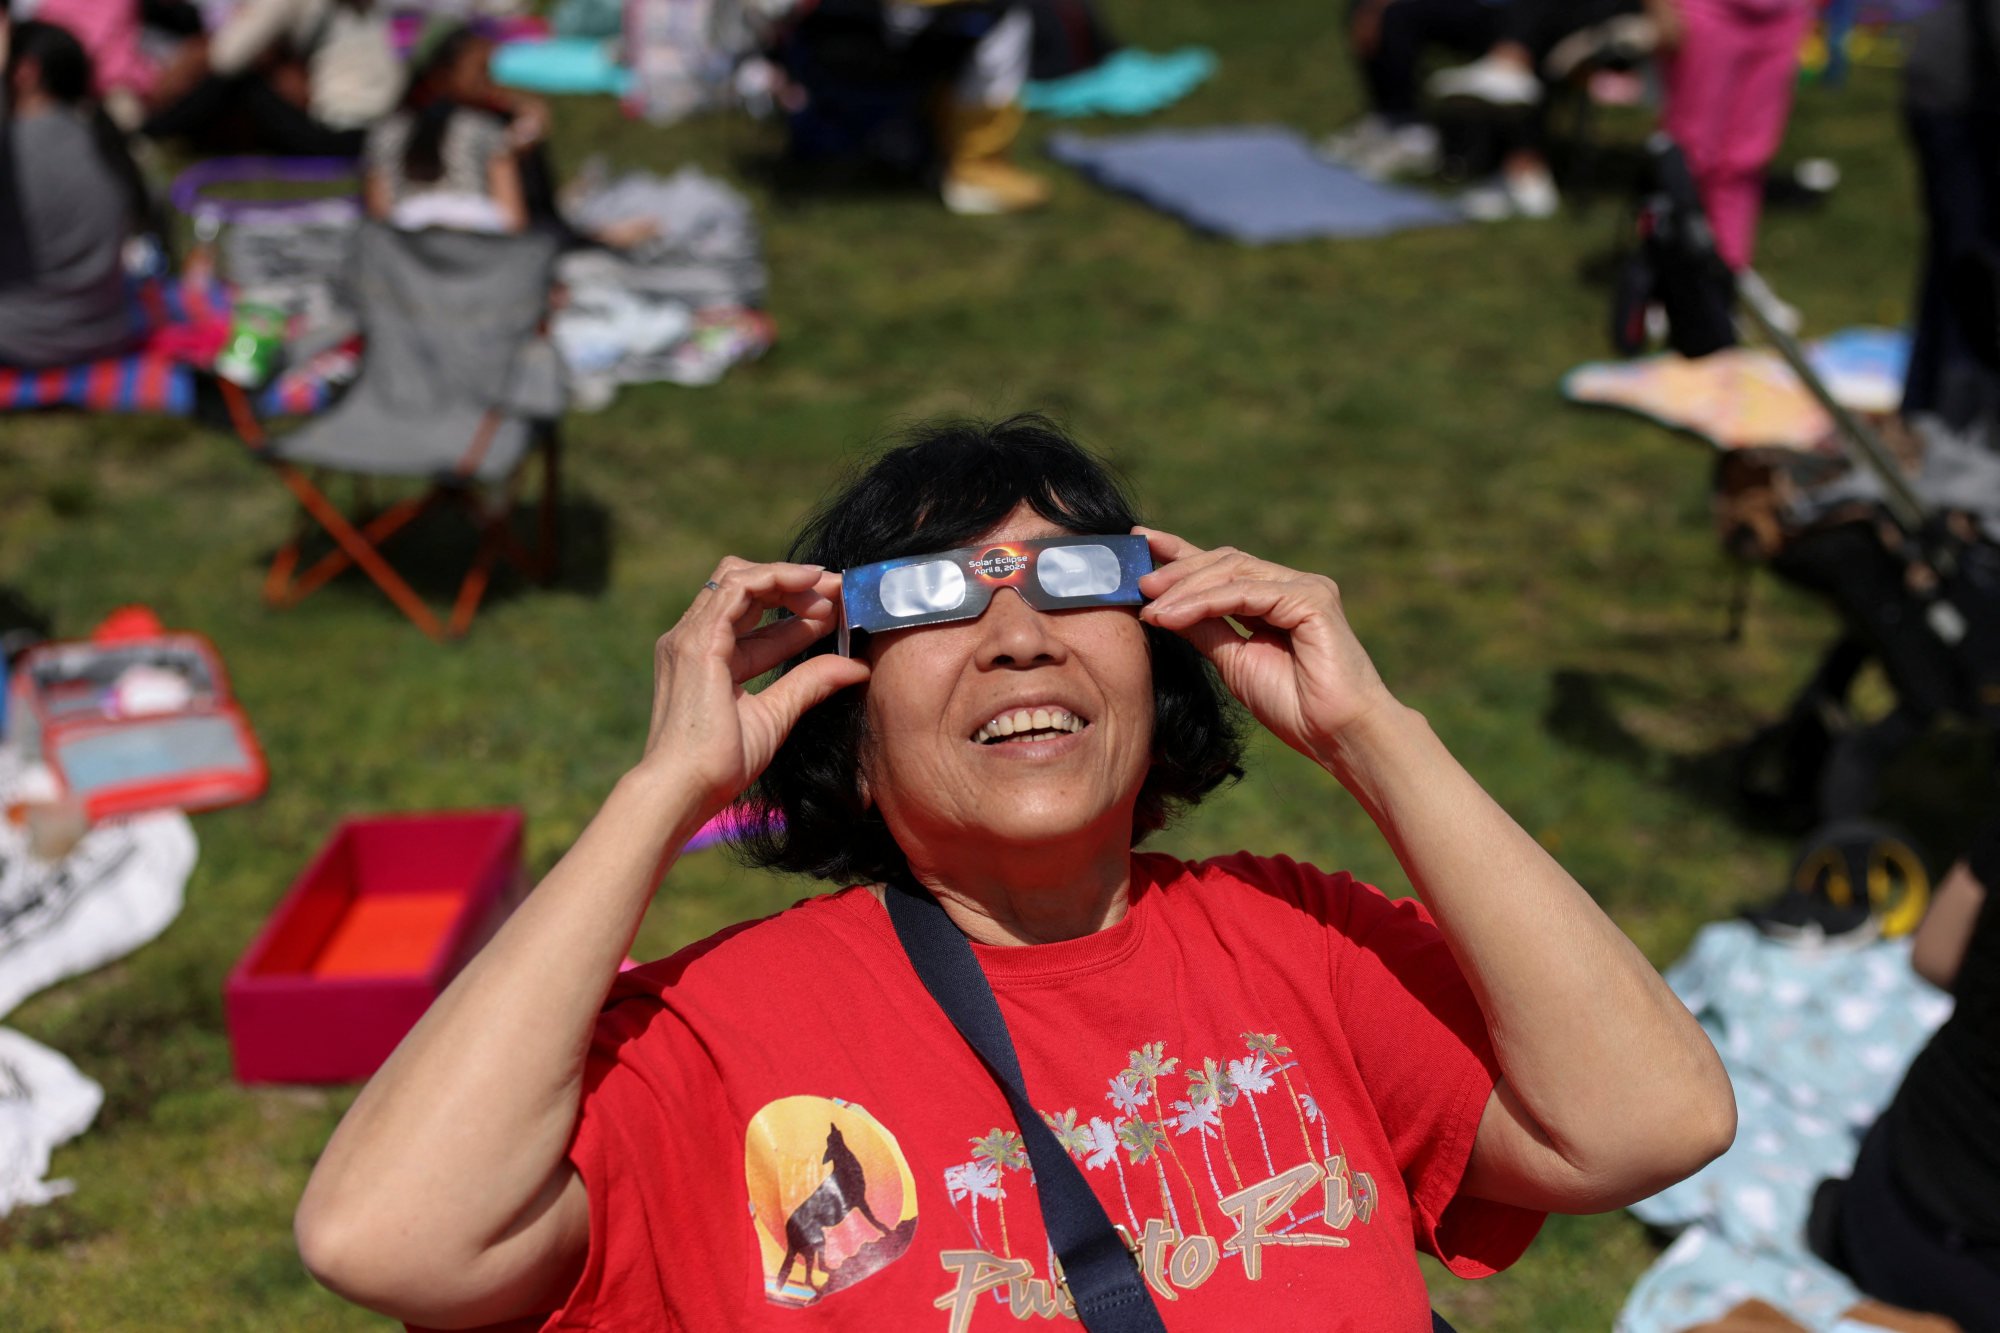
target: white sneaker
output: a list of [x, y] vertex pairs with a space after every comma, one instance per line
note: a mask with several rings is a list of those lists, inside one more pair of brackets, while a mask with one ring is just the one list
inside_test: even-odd
[[1394, 134], [1396, 127], [1383, 116], [1371, 113], [1322, 139], [1316, 149], [1320, 157], [1337, 165], [1350, 165], [1378, 148]]
[[1491, 222], [1512, 218], [1545, 219], [1554, 215], [1561, 199], [1546, 168], [1537, 166], [1504, 172], [1468, 189], [1459, 196], [1458, 204], [1465, 216], [1474, 221]]
[[1506, 172], [1503, 177], [1504, 188], [1518, 216], [1534, 219], [1543, 219], [1553, 216], [1559, 207], [1559, 195], [1552, 177], [1545, 166], [1536, 165]]
[[1438, 131], [1430, 125], [1413, 123], [1396, 127], [1370, 150], [1347, 163], [1356, 173], [1372, 180], [1385, 180], [1397, 177], [1427, 175], [1437, 172], [1441, 155], [1441, 141]]
[[1472, 100], [1503, 107], [1528, 107], [1541, 101], [1542, 87], [1532, 73], [1511, 62], [1497, 59], [1489, 55], [1465, 65], [1441, 70], [1432, 75], [1427, 85], [1432, 96], [1443, 100]]
[[1462, 213], [1470, 220], [1481, 222], [1494, 222], [1506, 220], [1514, 216], [1514, 203], [1504, 183], [1496, 177], [1471, 187], [1460, 194], [1457, 202]]

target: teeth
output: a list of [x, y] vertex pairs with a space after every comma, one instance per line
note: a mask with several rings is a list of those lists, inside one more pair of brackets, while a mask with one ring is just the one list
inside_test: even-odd
[[973, 738], [976, 743], [985, 743], [992, 740], [1030, 731], [1047, 731], [1080, 732], [1086, 724], [1068, 711], [1055, 708], [1037, 708], [1033, 709], [1019, 709], [996, 717], [979, 729]]

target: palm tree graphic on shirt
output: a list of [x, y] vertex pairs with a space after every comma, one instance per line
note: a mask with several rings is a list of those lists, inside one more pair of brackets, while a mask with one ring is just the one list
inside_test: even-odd
[[1001, 1253], [1006, 1257], [1013, 1257], [1008, 1235], [1004, 1175], [1005, 1171], [1025, 1169], [1028, 1165], [1023, 1138], [1017, 1131], [993, 1127], [984, 1137], [971, 1139], [974, 1161], [991, 1165], [998, 1185], [997, 1194], [1001, 1236]]
[[[1278, 1034], [1242, 1033], [1246, 1045], [1253, 1055], [1262, 1055], [1277, 1067], [1277, 1071], [1283, 1079], [1292, 1102], [1308, 1159], [1314, 1154], [1298, 1092], [1289, 1075], [1289, 1063], [1283, 1058], [1292, 1054], [1292, 1048], [1282, 1044]], [[1239, 1083], [1248, 1091], [1249, 1085], [1239, 1078]], [[1235, 1063], [1232, 1062], [1232, 1076], [1235, 1077]]]
[[[1112, 1114], [1085, 1117], [1076, 1107], [1038, 1113], [1061, 1147], [1088, 1172], [1114, 1171], [1130, 1234], [1138, 1237], [1145, 1228], [1131, 1193], [1128, 1167], [1153, 1166], [1163, 1224], [1184, 1235], [1210, 1234], [1200, 1190], [1176, 1141], [1192, 1135], [1201, 1146], [1201, 1163], [1215, 1202], [1240, 1194], [1251, 1184], [1233, 1150], [1230, 1126], [1246, 1104], [1259, 1141], [1266, 1182], [1278, 1176], [1284, 1151], [1274, 1152], [1260, 1102], [1282, 1088], [1293, 1109], [1308, 1163], [1322, 1164], [1341, 1179], [1339, 1217], [1309, 1210], [1317, 1192], [1300, 1196], [1275, 1230], [1286, 1233], [1319, 1220], [1341, 1231], [1353, 1220], [1368, 1221], [1373, 1213], [1373, 1182], [1366, 1172], [1352, 1171], [1325, 1109], [1293, 1075], [1293, 1049], [1276, 1033], [1245, 1032], [1242, 1056], [1206, 1057], [1197, 1062], [1169, 1055], [1165, 1041], [1143, 1043], [1129, 1052], [1128, 1064], [1103, 1083]], [[999, 1217], [999, 1255], [1013, 1259], [1007, 1204], [1006, 1173], [1031, 1169], [1021, 1134], [995, 1126], [971, 1139], [971, 1160], [948, 1168], [943, 1176], [951, 1203], [968, 1202], [973, 1238], [984, 1250], [980, 1202], [991, 1202]], [[1318, 1125], [1319, 1151], [1315, 1151], [1311, 1126]], [[1192, 1201], [1192, 1218], [1181, 1211]]]
[[1093, 1117], [1084, 1128], [1088, 1141], [1087, 1154], [1083, 1159], [1087, 1170], [1102, 1170], [1108, 1165], [1115, 1168], [1128, 1222], [1135, 1236], [1141, 1229], [1132, 1201], [1123, 1162], [1117, 1154], [1121, 1144], [1118, 1130], [1125, 1122], [1123, 1118], [1110, 1122], [1101, 1117]]
[[[1244, 1183], [1230, 1144], [1226, 1118], [1221, 1113], [1236, 1104], [1241, 1094], [1226, 1068], [1214, 1058], [1206, 1058], [1199, 1070], [1191, 1070], [1187, 1076], [1189, 1100], [1194, 1103], [1205, 1101], [1212, 1103], [1216, 1112], [1214, 1123], [1218, 1128], [1213, 1132], [1220, 1140], [1234, 1189], [1241, 1189]], [[1188, 1132], [1199, 1125], [1182, 1128], [1181, 1133]]]
[[999, 1201], [1002, 1192], [998, 1167], [987, 1161], [976, 1159], [947, 1168], [944, 1177], [949, 1199], [954, 1205], [963, 1199], [970, 1201], [970, 1227], [976, 1243], [982, 1248], [986, 1246], [979, 1220], [979, 1200], [984, 1199]]
[[[1165, 1055], [1165, 1042], [1144, 1043], [1129, 1053], [1128, 1073], [1148, 1088], [1149, 1098], [1156, 1107], [1164, 1105], [1157, 1089], [1160, 1076], [1172, 1073], [1179, 1065], [1178, 1058]], [[1170, 1157], [1182, 1176], [1195, 1209], [1197, 1229], [1206, 1235], [1208, 1227], [1195, 1184], [1175, 1145], [1166, 1135], [1166, 1121], [1164, 1117], [1154, 1125]]]

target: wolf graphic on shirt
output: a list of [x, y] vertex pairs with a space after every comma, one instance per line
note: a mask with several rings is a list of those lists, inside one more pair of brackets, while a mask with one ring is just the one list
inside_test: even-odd
[[751, 1120], [746, 1139], [746, 1176], [753, 1221], [762, 1252], [766, 1295], [774, 1304], [798, 1307], [811, 1305], [887, 1266], [909, 1249], [918, 1223], [915, 1179], [894, 1136], [860, 1105], [833, 1098], [794, 1095], [769, 1103]]

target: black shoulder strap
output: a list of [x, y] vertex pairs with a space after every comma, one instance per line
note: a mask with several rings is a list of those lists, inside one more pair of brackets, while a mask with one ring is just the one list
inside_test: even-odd
[[[1027, 1100], [1017, 1055], [996, 1001], [969, 943], [933, 896], [914, 884], [898, 878], [887, 885], [884, 897], [891, 921], [907, 956], [929, 993], [993, 1074], [1011, 1106], [1031, 1162], [1046, 1229], [1080, 1319], [1088, 1333], [1164, 1333], [1158, 1310], [1145, 1286], [1132, 1253], [1073, 1160]], [[1448, 1323], [1432, 1312], [1432, 1333], [1453, 1333]]]
[[1060, 1264], [1066, 1287], [1087, 1333], [1164, 1333], [1164, 1327], [1131, 1253], [1072, 1158], [1027, 1101], [1016, 1053], [995, 999], [967, 940], [932, 896], [914, 885], [892, 880], [884, 898], [901, 943], [925, 987], [991, 1071], [1010, 1104], [1029, 1154], [1047, 1234]]

